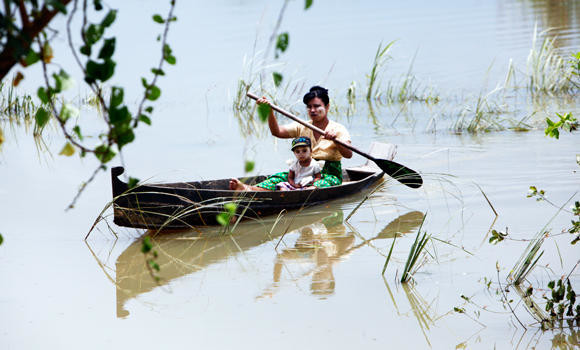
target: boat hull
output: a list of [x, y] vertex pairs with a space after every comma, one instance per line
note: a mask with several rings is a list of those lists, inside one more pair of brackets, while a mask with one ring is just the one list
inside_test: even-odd
[[[336, 199], [361, 192], [382, 180], [384, 173], [357, 169], [346, 169], [344, 173], [345, 181], [342, 185], [320, 189], [288, 191], [254, 191], [242, 192], [229, 190], [229, 179], [214, 180], [210, 181], [142, 185], [129, 189], [128, 184], [118, 179], [125, 169], [121, 167], [116, 167], [111, 169], [113, 192], [114, 222], [120, 226], [151, 229], [179, 229], [218, 224], [216, 216], [224, 211], [224, 203], [237, 203], [236, 218], [243, 215], [243, 219], [256, 218], [277, 214], [284, 210], [288, 211], [320, 204]], [[254, 184], [263, 180], [265, 176], [240, 179], [246, 183]]]

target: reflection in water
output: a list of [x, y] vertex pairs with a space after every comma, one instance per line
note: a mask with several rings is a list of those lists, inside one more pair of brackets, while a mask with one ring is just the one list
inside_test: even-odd
[[[418, 292], [413, 285], [406, 283], [402, 283], [401, 286], [407, 299], [412, 312], [415, 317], [428, 345], [431, 347], [427, 332], [434, 323], [437, 318], [431, 307], [432, 303], [428, 303]], [[398, 315], [402, 315], [395, 300], [396, 300], [385, 278], [384, 282], [391, 300], [395, 308]]]
[[554, 39], [554, 45], [559, 48], [571, 48], [573, 44], [570, 33], [570, 29], [577, 25], [580, 20], [580, 4], [576, 1], [534, 0], [528, 0], [524, 3], [530, 3], [529, 7], [532, 11], [535, 19], [539, 20], [545, 29], [549, 29], [547, 35]]
[[[240, 225], [233, 235], [219, 235], [220, 228], [209, 228], [202, 232], [203, 237], [197, 232], [164, 235], [153, 239], [154, 245], [158, 253], [157, 261], [160, 266], [159, 282], [152, 278], [146, 266], [144, 255], [141, 251], [141, 239], [134, 242], [117, 258], [116, 265], [117, 317], [127, 317], [129, 313], [125, 306], [128, 301], [159, 287], [166, 287], [171, 281], [205, 269], [213, 264], [219, 263], [246, 251], [270, 242], [276, 256], [274, 266], [274, 283], [261, 296], [269, 296], [278, 288], [284, 267], [291, 263], [308, 263], [313, 267], [304, 274], [292, 279], [297, 280], [304, 276], [311, 276], [311, 294], [325, 296], [334, 292], [335, 284], [332, 266], [352, 251], [376, 239], [384, 239], [411, 232], [419, 227], [424, 214], [417, 212], [411, 212], [403, 215], [392, 221], [375, 237], [354, 245], [355, 236], [344, 227], [342, 211], [331, 212], [305, 211], [299, 215], [288, 215], [279, 220], [253, 222]], [[278, 248], [278, 254], [274, 248], [277, 238], [293, 234], [299, 234], [293, 247]]]
[[305, 226], [296, 231], [298, 237], [293, 247], [286, 248], [277, 254], [275, 261], [273, 276], [273, 284], [259, 297], [271, 296], [280, 286], [283, 267], [290, 271], [289, 265], [309, 265], [308, 269], [297, 277], [291, 277], [294, 282], [305, 276], [311, 276], [310, 290], [312, 294], [323, 297], [334, 293], [336, 283], [333, 272], [333, 265], [341, 261], [353, 251], [365, 245], [369, 245], [371, 241], [379, 239], [391, 239], [411, 232], [419, 227], [423, 218], [423, 213], [416, 211], [402, 215], [388, 224], [377, 236], [363, 241], [357, 245], [354, 245], [355, 239], [353, 232], [348, 232], [343, 222], [343, 211], [338, 211], [332, 215], [316, 223]]

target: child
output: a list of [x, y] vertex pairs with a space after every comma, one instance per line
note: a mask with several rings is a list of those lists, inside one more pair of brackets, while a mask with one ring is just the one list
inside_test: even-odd
[[311, 158], [311, 140], [307, 137], [297, 137], [292, 142], [292, 150], [297, 159], [290, 167], [288, 175], [288, 181], [277, 184], [276, 187], [279, 190], [292, 190], [306, 188], [316, 181], [321, 179], [321, 169], [317, 162]]

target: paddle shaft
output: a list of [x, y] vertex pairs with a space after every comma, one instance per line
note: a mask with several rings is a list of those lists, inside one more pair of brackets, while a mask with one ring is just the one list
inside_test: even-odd
[[[270, 107], [274, 110], [283, 115], [305, 126], [322, 135], [324, 135], [325, 131], [305, 121], [300, 119], [289, 112], [275, 105], [270, 104]], [[346, 143], [338, 139], [334, 139], [333, 141], [338, 144], [373, 161], [376, 161], [376, 159], [370, 155], [360, 150], [348, 143]], [[260, 97], [252, 93], [248, 92], [247, 96], [257, 101]]]

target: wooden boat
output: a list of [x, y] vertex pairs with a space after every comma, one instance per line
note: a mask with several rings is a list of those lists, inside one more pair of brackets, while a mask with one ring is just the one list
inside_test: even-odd
[[[159, 184], [144, 184], [130, 189], [128, 184], [120, 180], [119, 176], [125, 172], [123, 167], [111, 168], [113, 194], [114, 222], [120, 226], [153, 229], [180, 229], [203, 225], [217, 225], [217, 215], [225, 211], [224, 204], [235, 203], [237, 207], [235, 217], [241, 216], [245, 219], [250, 218], [258, 218], [300, 208], [321, 204], [332, 200], [362, 192], [382, 180], [384, 173], [368, 162], [363, 167], [343, 169], [343, 185], [320, 189], [310, 189], [291, 191], [234, 191], [229, 189], [229, 179]], [[387, 151], [387, 156], [394, 157], [395, 149], [393, 145], [374, 144], [370, 152], [378, 150], [383, 154]], [[255, 184], [264, 180], [266, 175], [239, 179], [247, 184]]]

